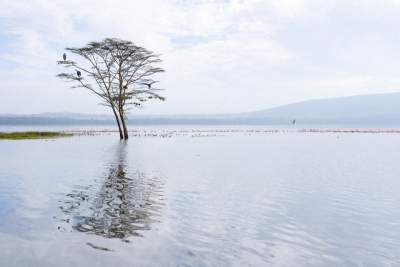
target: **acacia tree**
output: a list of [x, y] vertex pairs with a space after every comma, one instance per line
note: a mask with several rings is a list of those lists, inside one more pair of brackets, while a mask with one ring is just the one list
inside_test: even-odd
[[91, 42], [85, 46], [80, 48], [71, 47], [65, 49], [69, 52], [80, 57], [81, 62], [79, 63], [73, 60], [67, 60], [67, 56], [64, 52], [63, 60], [56, 62], [66, 68], [73, 69], [69, 72], [61, 73], [56, 76], [74, 83], [73, 88], [84, 88], [101, 98], [101, 104], [110, 107], [114, 115], [119, 131], [120, 139], [128, 139], [127, 114], [131, 107], [141, 107], [144, 102], [151, 99], [166, 100], [159, 93], [160, 89], [154, 87], [153, 84], [157, 82], [151, 77], [165, 70], [157, 66], [161, 61], [158, 55], [142, 47], [136, 45], [131, 42], [114, 38], [108, 38], [98, 42]]

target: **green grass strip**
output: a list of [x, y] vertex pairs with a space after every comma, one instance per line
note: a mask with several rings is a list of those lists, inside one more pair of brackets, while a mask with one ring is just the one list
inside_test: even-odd
[[72, 134], [60, 132], [50, 132], [46, 131], [42, 132], [32, 131], [28, 131], [30, 132], [12, 132], [8, 133], [4, 132], [0, 132], [0, 140], [16, 140], [37, 139], [49, 139], [63, 137], [67, 137], [72, 136]]

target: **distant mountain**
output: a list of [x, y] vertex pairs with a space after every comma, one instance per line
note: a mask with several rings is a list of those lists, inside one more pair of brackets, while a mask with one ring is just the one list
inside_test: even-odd
[[355, 118], [368, 117], [391, 116], [395, 115], [396, 116], [400, 115], [400, 93], [391, 93], [389, 94], [384, 94], [362, 95], [346, 97], [312, 100], [290, 104], [270, 109], [248, 113], [246, 115], [253, 117], [264, 117], [317, 118], [347, 118], [351, 117]]
[[61, 112], [46, 112], [48, 113], [43, 113], [31, 116], [37, 117], [56, 118], [64, 118], [80, 120], [84, 119], [95, 120], [99, 120], [112, 119], [113, 117], [112, 115], [98, 114], [85, 114], [79, 113]]
[[[232, 125], [239, 124], [258, 125], [290, 125], [294, 119], [298, 125], [316, 124], [323, 125], [330, 125], [334, 124], [343, 125], [379, 125], [400, 126], [400, 93], [364, 95], [357, 96], [325, 99], [312, 100], [295, 103], [264, 110], [246, 113], [226, 114], [204, 115], [199, 114], [189, 115], [133, 115], [129, 116], [129, 120], [132, 124], [141, 125], [174, 124]], [[43, 113], [34, 115], [16, 115], [8, 114], [0, 115], [0, 125], [45, 125], [49, 124], [70, 125], [76, 124], [81, 125], [110, 125], [115, 123], [112, 115], [98, 115], [74, 113]]]
[[296, 119], [297, 123], [310, 124], [349, 124], [372, 125], [400, 125], [400, 93], [391, 93], [387, 94], [380, 94], [362, 95], [346, 97], [310, 100], [286, 105], [270, 109], [241, 114], [252, 119], [259, 118], [263, 118], [287, 120], [291, 120]]

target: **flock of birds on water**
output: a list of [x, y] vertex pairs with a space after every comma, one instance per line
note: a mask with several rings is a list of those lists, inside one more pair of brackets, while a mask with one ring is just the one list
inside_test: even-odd
[[[291, 129], [200, 129], [195, 129], [165, 130], [141, 129], [129, 130], [130, 137], [147, 137], [170, 138], [178, 136], [195, 137], [220, 137], [237, 134], [242, 135], [249, 136], [263, 134], [277, 134], [300, 133], [327, 133], [336, 134], [340, 133], [349, 134], [353, 133], [372, 134], [381, 134], [400, 133], [400, 129], [350, 129], [299, 129], [295, 130]], [[108, 135], [112, 135], [118, 132], [117, 130], [103, 129], [98, 129], [94, 130], [76, 130], [64, 131], [67, 133], [71, 133], [77, 136], [89, 136]]]

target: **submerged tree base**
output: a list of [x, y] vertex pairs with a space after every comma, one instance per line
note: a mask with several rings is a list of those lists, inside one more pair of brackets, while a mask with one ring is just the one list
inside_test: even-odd
[[47, 132], [49, 131], [41, 132], [32, 131], [30, 132], [14, 132], [8, 133], [0, 132], [0, 140], [15, 140], [36, 139], [45, 139], [63, 137], [68, 137], [73, 135], [73, 134], [61, 132]]

